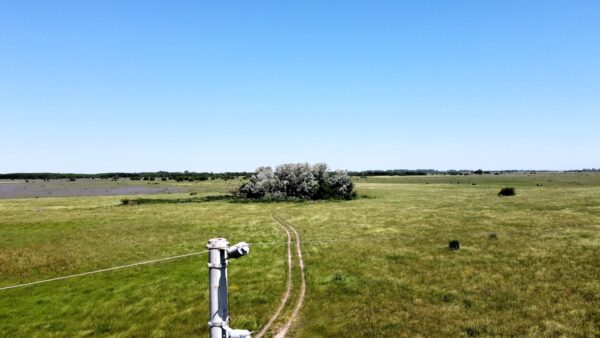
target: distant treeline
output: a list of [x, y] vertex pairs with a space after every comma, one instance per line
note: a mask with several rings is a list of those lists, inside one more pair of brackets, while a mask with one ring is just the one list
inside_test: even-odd
[[537, 170], [497, 170], [489, 171], [480, 169], [474, 170], [445, 170], [423, 169], [404, 169], [382, 170], [351, 171], [348, 173], [352, 176], [368, 177], [369, 176], [415, 176], [438, 175], [478, 175], [491, 174], [495, 175], [506, 174], [529, 174], [559, 172], [571, 173], [584, 172], [600, 172], [600, 168], [592, 168], [590, 169], [567, 170], [561, 171]]
[[[160, 171], [156, 172], [147, 172], [131, 173], [121, 172], [90, 174], [64, 173], [14, 173], [0, 174], [0, 179], [19, 179], [26, 180], [41, 179], [45, 180], [60, 179], [68, 179], [72, 180], [81, 179], [110, 179], [114, 180], [122, 178], [128, 178], [132, 180], [146, 180], [151, 181], [160, 180], [164, 181], [168, 180], [183, 181], [203, 181], [211, 179], [222, 179], [227, 180], [241, 177], [246, 179], [252, 176], [253, 172], [226, 172], [222, 173], [202, 172], [173, 172]], [[475, 170], [445, 170], [423, 169], [402, 169], [380, 170], [350, 171], [347, 173], [351, 176], [365, 177], [372, 176], [415, 176], [438, 175], [478, 175], [491, 174], [495, 175], [504, 174], [517, 174], [515, 173], [530, 174], [556, 172], [578, 173], [585, 172], [600, 172], [600, 168], [580, 169], [558, 171], [536, 170], [503, 170], [485, 171], [481, 169]]]
[[375, 170], [355, 171], [351, 171], [348, 173], [352, 176], [421, 176], [435, 174], [439, 172], [431, 169], [419, 169], [415, 170], [401, 169], [394, 169], [392, 170]]
[[153, 181], [157, 180], [194, 181], [203, 181], [211, 179], [222, 179], [227, 180], [239, 177], [249, 178], [252, 173], [242, 172], [209, 173], [207, 172], [172, 172], [160, 171], [158, 172], [151, 172], [129, 173], [122, 172], [90, 174], [64, 173], [16, 173], [0, 174], [0, 179], [41, 179], [45, 180], [60, 179], [68, 179], [72, 180], [81, 179], [110, 179], [114, 180], [122, 178], [128, 178], [132, 180], [146, 180]]
[[474, 171], [466, 170], [452, 170], [442, 171], [431, 169], [417, 169], [413, 170], [407, 169], [395, 169], [391, 170], [375, 170], [355, 171], [349, 172], [350, 175], [355, 176], [365, 177], [370, 176], [415, 176], [438, 175], [458, 175], [481, 174], [490, 174], [490, 171], [484, 171], [480, 169]]
[[568, 170], [565, 172], [600, 172], [600, 168], [583, 168], [585, 169], [575, 170]]

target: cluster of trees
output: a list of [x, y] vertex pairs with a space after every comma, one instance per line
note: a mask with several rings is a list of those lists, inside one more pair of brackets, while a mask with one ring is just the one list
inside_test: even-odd
[[250, 178], [248, 182], [239, 187], [235, 194], [242, 197], [254, 199], [275, 200], [297, 199], [306, 200], [333, 199], [351, 199], [355, 197], [354, 186], [351, 178], [346, 171], [330, 171], [326, 163], [319, 163], [314, 165], [298, 163], [296, 164], [284, 164], [276, 167], [274, 172], [271, 167], [260, 167], [256, 171]]
[[250, 177], [251, 173], [245, 172], [232, 172], [218, 173], [196, 172], [172, 172], [161, 171], [157, 172], [151, 172], [129, 173], [121, 172], [90, 174], [64, 173], [18, 173], [0, 174], [0, 179], [40, 179], [44, 180], [57, 179], [111, 179], [128, 178], [132, 180], [144, 180], [153, 181], [157, 179], [163, 180], [190, 181], [202, 181], [210, 179], [222, 179], [227, 180], [236, 178], [242, 176], [246, 178]]

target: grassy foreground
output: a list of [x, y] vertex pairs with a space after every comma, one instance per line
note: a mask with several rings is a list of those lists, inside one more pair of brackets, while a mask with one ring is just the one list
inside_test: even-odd
[[[305, 303], [291, 336], [302, 337], [469, 336], [600, 336], [600, 174], [539, 174], [453, 177], [371, 177], [357, 180], [359, 195], [367, 196], [354, 201], [297, 203], [231, 203], [224, 201], [201, 203], [119, 206], [122, 196], [10, 199], [0, 200], [0, 287], [151, 259], [204, 250], [208, 237], [227, 237], [232, 243], [243, 240], [254, 243], [248, 256], [231, 263], [229, 273], [232, 326], [259, 331], [279, 304], [286, 280], [284, 233], [270, 215], [276, 213], [293, 224], [302, 236], [308, 283]], [[208, 306], [206, 254], [167, 262], [16, 289], [0, 291], [0, 336], [149, 336], [162, 337], [207, 336]], [[194, 183], [199, 196], [227, 191], [227, 184], [217, 181]], [[509, 185], [516, 187], [516, 197], [497, 197], [500, 187]], [[188, 194], [144, 195], [147, 198], [185, 198]], [[446, 246], [451, 239], [460, 240], [460, 251], [449, 251]]]

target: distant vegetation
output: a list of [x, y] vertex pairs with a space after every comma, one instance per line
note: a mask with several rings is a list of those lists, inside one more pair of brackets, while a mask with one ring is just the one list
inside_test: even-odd
[[[242, 177], [246, 179], [250, 178], [253, 173], [249, 172], [225, 172], [221, 173], [205, 172], [193, 172], [187, 171], [181, 172], [177, 172], [157, 171], [159, 172], [135, 172], [131, 173], [123, 172], [118, 172], [91, 174], [69, 173], [12, 173], [0, 174], [0, 179], [19, 179], [24, 180], [41, 179], [45, 180], [60, 179], [110, 179], [114, 180], [122, 178], [127, 178], [133, 180], [139, 180], [150, 181], [159, 180], [163, 181], [170, 180], [174, 180], [178, 182], [187, 181], [203, 181], [213, 179], [222, 179], [227, 180]], [[474, 170], [452, 170], [416, 169], [391, 169], [389, 170], [379, 170], [347, 171], [348, 176], [364, 177], [375, 176], [416, 176], [439, 175], [464, 176], [473, 175], [525, 174], [548, 173], [552, 173], [557, 171], [515, 170], [501, 170], [489, 171], [480, 169]], [[591, 168], [589, 169], [579, 169], [562, 171], [569, 173], [587, 173], [600, 172], [600, 168]]]
[[261, 167], [256, 170], [255, 174], [250, 177], [250, 181], [242, 185], [236, 192], [236, 195], [251, 199], [276, 200], [296, 199], [303, 200], [338, 199], [351, 199], [357, 195], [353, 190], [354, 186], [351, 178], [346, 171], [329, 171], [328, 166], [324, 163], [319, 163], [314, 165], [297, 163], [299, 164], [284, 164], [279, 166], [273, 171], [271, 167]]
[[[465, 176], [472, 175], [487, 175], [491, 174], [495, 175], [506, 174], [526, 174], [549, 173], [555, 173], [558, 171], [534, 170], [498, 170], [490, 171], [481, 169], [473, 170], [445, 170], [423, 169], [393, 169], [389, 170], [376, 170], [354, 171], [350, 171], [348, 175], [361, 177], [376, 176], [415, 176], [438, 175]], [[582, 172], [586, 173], [591, 172], [600, 172], [600, 168], [587, 169], [567, 170], [563, 172]]]
[[[355, 176], [367, 177], [368, 176], [415, 176], [438, 175], [466, 175], [475, 174], [477, 175], [488, 174], [492, 173], [490, 171], [486, 171], [479, 169], [473, 171], [469, 170], [447, 170], [443, 171], [431, 169], [393, 169], [391, 170], [375, 170], [355, 171], [349, 172], [350, 175]], [[502, 171], [502, 173], [514, 172], [516, 171]], [[498, 173], [497, 171], [493, 173]]]

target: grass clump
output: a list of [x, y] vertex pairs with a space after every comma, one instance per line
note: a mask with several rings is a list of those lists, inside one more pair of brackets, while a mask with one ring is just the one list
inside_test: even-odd
[[458, 240], [452, 240], [451, 242], [450, 240], [448, 247], [451, 251], [455, 251], [459, 249], [460, 248], [460, 244]]
[[512, 196], [516, 195], [516, 193], [515, 188], [511, 187], [503, 187], [498, 193], [499, 196]]

